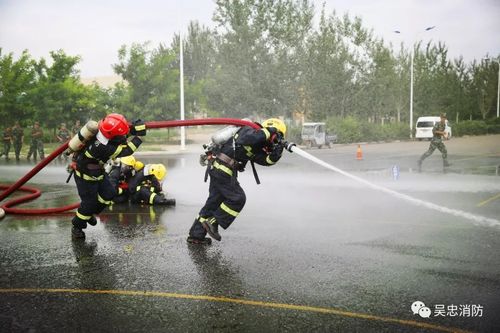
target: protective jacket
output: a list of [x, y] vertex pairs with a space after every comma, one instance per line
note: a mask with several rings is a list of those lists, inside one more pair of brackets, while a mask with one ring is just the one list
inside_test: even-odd
[[237, 172], [243, 172], [248, 162], [255, 163], [265, 166], [270, 166], [275, 164], [281, 157], [283, 150], [283, 145], [279, 144], [273, 144], [268, 141], [271, 135], [267, 128], [256, 129], [246, 126], [244, 126], [236, 133], [233, 138], [224, 143], [216, 155], [216, 158], [211, 168], [228, 176], [236, 176]]
[[202, 224], [215, 222], [225, 229], [229, 227], [242, 210], [246, 202], [246, 195], [236, 178], [238, 172], [242, 172], [249, 161], [255, 163], [266, 166], [274, 165], [281, 157], [284, 148], [282, 144], [271, 143], [270, 139], [272, 134], [268, 128], [255, 129], [250, 127], [242, 127], [233, 138], [222, 144], [221, 148], [215, 154], [215, 159], [209, 163], [207, 169], [210, 176], [209, 195], [205, 204], [201, 209], [190, 230], [189, 236], [195, 239], [204, 239], [207, 233]]
[[152, 205], [158, 203], [166, 198], [162, 192], [162, 185], [154, 175], [144, 175], [144, 168], [142, 170], [136, 173], [130, 180], [128, 184], [128, 188], [130, 195], [132, 203], [144, 203]]
[[103, 178], [104, 172], [104, 165], [108, 160], [123, 156], [128, 156], [134, 153], [137, 148], [141, 145], [142, 141], [139, 137], [133, 137], [131, 141], [127, 142], [125, 137], [121, 136], [117, 136], [106, 143], [102, 142], [96, 137], [89, 141], [83, 149], [77, 154], [76, 161], [76, 175], [85, 179], [86, 180], [98, 180]]
[[88, 222], [93, 225], [96, 223], [93, 214], [99, 214], [107, 205], [111, 205], [117, 192], [104, 170], [104, 164], [110, 159], [118, 157], [131, 155], [140, 145], [143, 141], [138, 137], [133, 137], [131, 141], [127, 142], [125, 136], [106, 140], [105, 138], [101, 140], [96, 137], [89, 141], [83, 149], [76, 154], [75, 161], [75, 180], [81, 201], [80, 205], [73, 220], [73, 226], [82, 229], [86, 228]]
[[135, 170], [132, 168], [128, 168], [124, 169], [121, 165], [112, 167], [108, 174], [110, 182], [117, 193], [113, 199], [113, 203], [123, 203], [129, 201], [129, 191], [128, 189], [129, 185], [128, 183], [135, 173]]

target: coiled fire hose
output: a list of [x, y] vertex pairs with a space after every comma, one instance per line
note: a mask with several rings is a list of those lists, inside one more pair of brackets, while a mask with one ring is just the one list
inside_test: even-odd
[[[68, 141], [59, 147], [39, 163], [31, 170], [27, 174], [11, 185], [0, 185], [0, 189], [4, 190], [0, 195], [0, 203], [15, 191], [28, 192], [29, 194], [12, 199], [6, 202], [0, 206], [0, 219], [6, 214], [36, 215], [47, 214], [53, 214], [60, 213], [78, 208], [79, 203], [59, 207], [47, 208], [12, 208], [15, 206], [38, 198], [42, 193], [39, 189], [31, 187], [22, 186], [27, 182], [58, 156], [66, 151], [68, 147]], [[154, 121], [146, 123], [146, 129], [154, 129], [174, 127], [208, 125], [224, 125], [249, 126], [258, 129], [260, 126], [250, 121], [238, 119], [226, 118], [211, 118], [209, 119], [175, 120], [167, 121]]]

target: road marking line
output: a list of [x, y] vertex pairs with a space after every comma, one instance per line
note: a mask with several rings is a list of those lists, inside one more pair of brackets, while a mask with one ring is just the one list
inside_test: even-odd
[[331, 308], [280, 303], [258, 301], [232, 298], [215, 296], [185, 294], [164, 292], [146, 291], [114, 290], [69, 289], [47, 288], [12, 288], [10, 289], [0, 289], [0, 293], [64, 293], [97, 294], [137, 296], [161, 297], [183, 299], [199, 300], [230, 303], [282, 309], [321, 313], [330, 314], [346, 317], [386, 322], [427, 329], [431, 329], [446, 332], [470, 332], [465, 330], [410, 320], [404, 320], [400, 319], [347, 311]]
[[484, 201], [480, 202], [477, 206], [477, 207], [481, 207], [499, 198], [500, 198], [500, 193]]

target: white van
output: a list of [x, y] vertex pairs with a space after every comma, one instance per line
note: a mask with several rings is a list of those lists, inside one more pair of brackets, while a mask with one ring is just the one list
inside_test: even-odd
[[[425, 139], [431, 139], [433, 136], [432, 129], [436, 123], [440, 122], [441, 117], [434, 117], [429, 116], [425, 117], [420, 117], [417, 119], [416, 128], [415, 138], [420, 140]], [[445, 131], [447, 134], [447, 139], [450, 139], [452, 136], [452, 130], [448, 123], [448, 120], [446, 120], [445, 125]]]

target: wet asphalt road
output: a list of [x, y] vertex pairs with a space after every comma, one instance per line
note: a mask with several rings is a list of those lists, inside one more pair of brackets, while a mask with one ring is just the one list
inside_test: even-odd
[[[287, 154], [276, 167], [258, 167], [262, 185], [256, 185], [250, 169], [239, 177], [247, 195], [246, 207], [230, 229], [222, 231], [223, 240], [208, 247], [186, 245], [187, 231], [208, 193], [208, 184], [203, 183], [204, 170], [197, 164], [198, 154], [189, 151], [182, 154], [142, 155], [143, 162], [162, 161], [170, 167], [164, 189], [177, 200], [177, 207], [115, 206], [101, 215], [97, 227], [88, 227], [86, 242], [71, 242], [69, 215], [31, 217], [7, 216], [0, 223], [0, 332], [162, 332], [313, 331], [406, 332], [439, 331], [449, 328], [486, 332], [500, 331], [500, 226], [489, 226], [408, 203], [364, 186], [292, 154]], [[427, 160], [424, 173], [414, 173], [415, 161], [422, 152], [420, 142], [366, 146], [363, 161], [356, 161], [352, 146], [326, 150], [309, 150], [315, 156], [377, 184], [417, 198], [477, 215], [500, 219], [500, 177], [493, 174], [494, 166], [500, 164], [500, 154], [450, 154], [451, 161], [456, 160], [449, 173], [442, 174], [437, 153]], [[45, 189], [42, 198], [25, 206], [55, 206], [78, 200], [74, 184], [65, 184], [66, 173], [62, 166], [55, 165], [47, 168], [29, 183]], [[482, 317], [434, 316], [434, 309], [441, 306], [481, 305]], [[30, 169], [28, 165], [6, 165], [0, 164], [0, 182], [9, 184]], [[433, 312], [431, 319], [412, 314], [411, 304], [417, 300], [425, 303]], [[396, 163], [401, 169], [400, 179], [394, 180], [390, 171]]]

